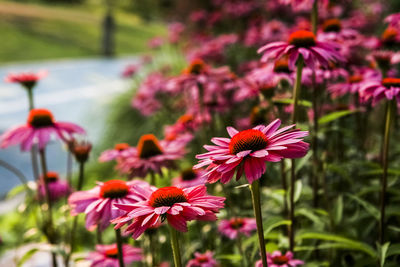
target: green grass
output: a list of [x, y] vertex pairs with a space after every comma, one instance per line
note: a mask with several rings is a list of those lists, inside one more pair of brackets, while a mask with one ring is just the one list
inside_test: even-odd
[[[84, 6], [68, 7], [49, 6], [25, 4], [21, 5], [12, 2], [0, 1], [0, 30], [2, 37], [0, 44], [0, 63], [22, 61], [63, 58], [91, 57], [100, 55], [102, 10], [88, 7], [86, 11]], [[164, 28], [161, 24], [153, 23], [145, 23], [141, 21], [134, 15], [117, 11], [115, 17], [117, 21], [116, 36], [116, 51], [117, 55], [138, 53], [148, 51], [147, 42], [150, 38], [164, 33]]]

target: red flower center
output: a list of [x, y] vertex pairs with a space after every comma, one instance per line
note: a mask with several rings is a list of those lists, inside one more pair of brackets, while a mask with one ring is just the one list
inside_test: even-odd
[[358, 83], [362, 81], [363, 79], [364, 78], [360, 75], [352, 75], [354, 76], [350, 76], [348, 79], [348, 82], [351, 83]]
[[181, 172], [181, 176], [182, 180], [186, 181], [190, 181], [195, 179], [197, 176], [197, 172], [192, 169], [193, 168], [190, 168], [186, 169]]
[[231, 154], [236, 154], [242, 151], [250, 150], [252, 151], [256, 151], [261, 150], [266, 148], [268, 144], [268, 140], [266, 136], [261, 131], [253, 129], [248, 129], [250, 130], [245, 130], [240, 132], [233, 136], [231, 140], [229, 145], [229, 149]]
[[289, 43], [297, 47], [310, 47], [315, 45], [316, 43], [316, 38], [314, 34], [312, 32], [304, 30], [300, 30], [295, 32], [294, 32], [290, 35], [289, 39]]
[[46, 182], [47, 183], [56, 182], [59, 178], [59, 177], [57, 172], [49, 171], [48, 171], [46, 176], [44, 177]]
[[392, 27], [389, 27], [383, 32], [382, 37], [382, 41], [386, 43], [394, 42], [395, 41], [398, 34], [398, 30]]
[[138, 148], [138, 154], [140, 158], [145, 159], [155, 156], [160, 155], [163, 153], [161, 147], [157, 138], [152, 134], [146, 134], [141, 137], [138, 143], [137, 150]]
[[150, 197], [149, 203], [150, 205], [151, 206], [155, 208], [159, 207], [166, 206], [172, 207], [174, 204], [188, 201], [187, 197], [183, 190], [179, 188], [171, 186], [172, 187], [164, 187], [154, 191]]
[[230, 220], [230, 226], [234, 229], [240, 229], [244, 224], [244, 220], [241, 218], [234, 218]]
[[290, 73], [289, 64], [288, 58], [287, 57], [283, 57], [274, 62], [274, 72], [281, 73]]
[[27, 122], [29, 125], [35, 128], [39, 128], [46, 127], [54, 125], [54, 118], [52, 114], [49, 110], [45, 109], [32, 109], [29, 114]]
[[193, 119], [193, 115], [189, 114], [185, 114], [181, 116], [178, 120], [178, 122], [182, 123], [183, 124], [187, 123], [192, 122], [194, 118]]
[[273, 261], [274, 264], [281, 265], [287, 264], [289, 261], [289, 260], [286, 256], [282, 255], [281, 256], [277, 256], [273, 257], [272, 261]]
[[121, 198], [125, 197], [128, 193], [129, 192], [129, 188], [126, 182], [121, 180], [112, 180], [105, 182], [101, 187], [100, 192], [100, 196], [103, 198]]
[[129, 148], [129, 144], [125, 143], [118, 143], [120, 144], [116, 144], [114, 148], [115, 150], [122, 151], [128, 148]]
[[106, 256], [110, 258], [118, 258], [118, 249], [116, 246], [115, 248], [107, 249], [105, 252]]
[[400, 78], [384, 78], [382, 82], [383, 85], [388, 88], [393, 87], [400, 87]]
[[340, 32], [342, 27], [341, 22], [339, 19], [333, 18], [335, 19], [331, 19], [325, 20], [322, 27], [324, 32]]
[[209, 258], [208, 257], [204, 255], [199, 255], [201, 256], [196, 257], [196, 260], [200, 263], [205, 263], [209, 261]]
[[197, 58], [199, 59], [194, 59], [190, 64], [187, 69], [184, 70], [184, 73], [188, 74], [192, 74], [196, 75], [200, 74], [204, 72], [206, 68], [206, 66], [205, 62], [201, 59]]
[[72, 151], [74, 155], [78, 162], [85, 162], [88, 160], [90, 151], [91, 151], [92, 147], [91, 143], [85, 141], [77, 143], [76, 141], [75, 144], [73, 146]]

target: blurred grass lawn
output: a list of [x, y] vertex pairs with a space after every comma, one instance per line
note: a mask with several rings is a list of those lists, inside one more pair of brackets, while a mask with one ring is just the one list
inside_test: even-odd
[[[54, 6], [34, 4], [24, 4], [7, 1], [0, 1], [0, 31], [1, 35], [0, 50], [0, 63], [61, 58], [71, 58], [96, 56], [100, 55], [101, 37], [101, 26], [104, 10], [102, 6]], [[131, 54], [148, 51], [147, 44], [148, 40], [156, 35], [162, 35], [165, 31], [161, 23], [146, 23], [138, 19], [135, 15], [118, 10], [114, 13], [117, 25], [116, 32], [116, 51], [117, 55]]]

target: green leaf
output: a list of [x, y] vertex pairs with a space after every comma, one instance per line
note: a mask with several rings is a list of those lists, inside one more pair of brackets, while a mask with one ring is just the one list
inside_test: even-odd
[[312, 209], [300, 208], [299, 208], [295, 210], [295, 215], [298, 216], [298, 215], [302, 215], [307, 218], [311, 221], [314, 222], [316, 226], [314, 227], [321, 229], [323, 228], [324, 223], [321, 217], [321, 216], [316, 215]]
[[341, 194], [336, 200], [336, 202], [334, 206], [333, 215], [334, 216], [333, 219], [335, 224], [337, 225], [341, 222], [343, 215], [343, 197]]
[[395, 255], [400, 255], [400, 244], [394, 244], [390, 246], [387, 252], [386, 257], [389, 257]]
[[285, 225], [290, 225], [291, 223], [291, 221], [289, 220], [284, 220], [280, 218], [272, 218], [268, 220], [267, 221], [263, 226], [265, 230], [264, 231], [264, 236], [266, 235], [276, 228]]
[[334, 242], [336, 242], [332, 244], [332, 243], [325, 244], [331, 246], [333, 246], [337, 248], [343, 248], [361, 251], [369, 255], [374, 258], [378, 257], [377, 256], [376, 252], [372, 247], [367, 244], [334, 234], [319, 232], [304, 232], [297, 235], [296, 238], [300, 240], [305, 239], [314, 239]]
[[385, 263], [385, 261], [390, 244], [390, 242], [387, 242], [381, 246], [379, 243], [377, 244], [378, 248], [378, 253], [380, 265], [380, 267], [383, 267]]
[[346, 194], [346, 196], [347, 196], [353, 200], [357, 202], [373, 217], [377, 220], [379, 220], [380, 215], [379, 217], [380, 212], [379, 211], [376, 207], [364, 200], [356, 196], [350, 194]]
[[228, 260], [234, 262], [236, 262], [241, 261], [242, 257], [241, 255], [235, 254], [227, 254], [223, 255], [220, 255], [215, 258], [223, 260]]
[[302, 184], [301, 180], [297, 180], [294, 186], [294, 201], [295, 203], [299, 200], [301, 195], [301, 191], [303, 190], [303, 182]]
[[[275, 103], [282, 104], [293, 104], [293, 99], [289, 98], [291, 99], [286, 98], [288, 99], [273, 99], [274, 104]], [[298, 105], [306, 107], [312, 107], [312, 103], [310, 101], [304, 100], [299, 100]]]
[[39, 251], [39, 249], [37, 248], [33, 248], [29, 250], [18, 260], [17, 265], [18, 267], [22, 266], [25, 262], [31, 258], [35, 253]]
[[352, 114], [359, 111], [357, 110], [346, 110], [342, 111], [338, 111], [322, 116], [319, 120], [319, 124], [325, 124], [341, 118], [348, 115]]

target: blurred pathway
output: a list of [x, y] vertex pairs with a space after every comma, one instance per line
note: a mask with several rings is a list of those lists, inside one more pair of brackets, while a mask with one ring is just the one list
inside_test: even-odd
[[[49, 61], [37, 63], [13, 64], [0, 66], [0, 134], [12, 126], [25, 122], [27, 115], [27, 101], [26, 92], [16, 84], [10, 84], [3, 81], [5, 76], [11, 72], [48, 70], [48, 76], [41, 81], [35, 89], [35, 107], [50, 109], [57, 120], [73, 122], [83, 126], [87, 130], [90, 141], [96, 142], [106, 115], [106, 104], [116, 95], [130, 88], [130, 82], [122, 80], [120, 75], [126, 65], [135, 61], [134, 57], [115, 59], [94, 59]], [[32, 176], [29, 153], [21, 153], [18, 147], [13, 147], [6, 149], [0, 150], [0, 159], [7, 161], [21, 170], [30, 180]], [[54, 143], [49, 146], [48, 151], [49, 169], [54, 171], [65, 172], [66, 156], [60, 145]], [[2, 196], [18, 183], [17, 178], [5, 170], [0, 168], [0, 197]]]

